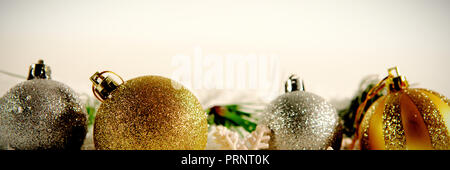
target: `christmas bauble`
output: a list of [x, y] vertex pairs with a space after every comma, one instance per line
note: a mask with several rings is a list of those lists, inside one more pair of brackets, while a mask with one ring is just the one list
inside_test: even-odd
[[270, 103], [261, 122], [263, 124], [269, 127], [272, 131], [269, 143], [269, 149], [282, 150], [324, 150], [331, 146], [335, 149], [339, 149], [341, 136], [338, 116], [335, 108], [321, 97], [312, 93], [303, 90], [303, 83], [299, 83], [298, 77], [297, 79], [292, 75], [286, 85], [286, 93], [280, 96]]
[[450, 126], [450, 109], [448, 99], [436, 92], [426, 89], [409, 88], [406, 79], [398, 74], [397, 68], [393, 68], [389, 69], [389, 76], [382, 81], [378, 87], [388, 87], [388, 91], [387, 95], [383, 96], [373, 103], [367, 111], [358, 129], [358, 139], [362, 149], [381, 150], [413, 150], [450, 149], [449, 124]]
[[111, 77], [103, 77], [104, 72], [95, 74], [90, 78], [94, 83], [94, 94], [97, 94], [103, 102], [100, 106], [97, 113], [94, 125], [94, 141], [96, 149], [105, 150], [194, 150], [205, 149], [207, 137], [207, 126], [206, 113], [202, 108], [197, 98], [188, 90], [178, 83], [167, 78], [156, 76], [144, 76], [132, 79], [120, 84], [114, 82]]
[[52, 149], [63, 150], [80, 150], [86, 135], [87, 123], [85, 110], [75, 92], [67, 86], [57, 81], [50, 80], [49, 69], [41, 60], [39, 63], [31, 67], [28, 80], [17, 85], [8, 91], [0, 100], [0, 134], [6, 145], [10, 148], [20, 150]]

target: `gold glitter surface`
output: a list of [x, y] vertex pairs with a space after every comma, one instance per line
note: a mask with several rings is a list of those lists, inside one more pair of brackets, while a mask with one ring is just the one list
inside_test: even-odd
[[427, 92], [422, 90], [416, 89], [410, 89], [405, 92], [410, 96], [410, 97], [423, 117], [425, 124], [426, 125], [431, 138], [431, 143], [434, 149], [450, 149], [450, 140], [447, 128], [443, 118], [440, 113], [439, 110], [430, 98], [431, 93], [427, 94]]
[[444, 102], [448, 105], [450, 105], [450, 102], [448, 98], [439, 93], [429, 89], [417, 88], [417, 90], [422, 90], [422, 91], [430, 93], [440, 98]]
[[[441, 115], [444, 120], [445, 125], [447, 128], [447, 134], [449, 134], [450, 135], [450, 127], [449, 129], [450, 121], [450, 104], [448, 98], [434, 91], [427, 89], [419, 89], [421, 90], [429, 96], [430, 96], [430, 100], [431, 99], [438, 109]], [[450, 144], [449, 147], [448, 149], [450, 149]], [[449, 138], [450, 141], [450, 136]], [[448, 143], [450, 143], [449, 141]]]
[[384, 133], [385, 145], [387, 150], [404, 150], [405, 148], [406, 140], [402, 123], [402, 121], [400, 113], [400, 102], [399, 100], [402, 93], [401, 91], [399, 92], [395, 92], [388, 95], [386, 101], [385, 109], [382, 117], [383, 119], [383, 129]]
[[94, 127], [94, 141], [96, 149], [105, 150], [197, 150], [205, 149], [207, 138], [207, 126], [206, 115], [197, 99], [191, 92], [172, 80], [158, 76], [143, 76], [127, 81], [112, 92], [112, 97], [104, 101], [98, 110]]
[[[448, 118], [450, 113], [450, 109], [447, 98], [436, 92], [426, 89], [403, 89], [403, 90], [389, 94], [377, 100], [368, 110], [360, 125], [359, 138], [362, 149], [387, 149], [391, 150], [404, 149], [450, 149], [450, 141], [448, 125]], [[378, 120], [377, 115], [382, 116], [382, 121]], [[382, 124], [382, 128], [378, 127]]]

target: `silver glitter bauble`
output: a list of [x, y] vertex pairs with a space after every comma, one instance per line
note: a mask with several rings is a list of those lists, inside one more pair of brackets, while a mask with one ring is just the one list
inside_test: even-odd
[[75, 92], [65, 85], [59, 82], [47, 79], [32, 79], [21, 83], [9, 90], [0, 100], [0, 139], [9, 149], [26, 150], [53, 149], [64, 150], [80, 149], [86, 135], [87, 129], [87, 122], [85, 110]]
[[[289, 90], [284, 94], [280, 96], [270, 103], [260, 123], [266, 125], [272, 130], [271, 139], [269, 142], [269, 149], [280, 150], [322, 150], [332, 146], [335, 149], [339, 149], [340, 143], [339, 118], [335, 108], [318, 95], [311, 93], [294, 89], [293, 91]], [[290, 88], [294, 87], [297, 88], [297, 86], [286, 86]]]

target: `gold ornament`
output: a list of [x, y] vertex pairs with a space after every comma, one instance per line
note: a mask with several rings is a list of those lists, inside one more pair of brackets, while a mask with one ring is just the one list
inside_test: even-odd
[[[446, 150], [450, 149], [449, 124], [450, 126], [450, 113], [449, 100], [445, 97], [436, 92], [426, 89], [410, 88], [404, 76], [400, 76], [396, 67], [389, 69], [389, 75], [374, 87], [368, 94], [366, 101], [361, 104], [358, 109], [356, 119], [356, 126], [358, 129], [353, 144], [359, 141], [361, 149], [378, 150]], [[369, 107], [359, 126], [360, 116], [367, 101], [387, 86], [388, 90], [387, 95], [381, 97]]]
[[103, 102], [100, 106], [97, 113], [94, 125], [94, 142], [96, 149], [105, 150], [198, 150], [205, 149], [207, 138], [207, 122], [205, 113], [196, 97], [188, 90], [178, 83], [167, 78], [156, 76], [144, 76], [135, 78], [119, 84], [109, 76], [105, 77], [104, 73], [112, 73], [121, 78], [116, 74], [110, 71], [106, 71], [101, 73], [95, 73], [91, 78], [94, 94]]

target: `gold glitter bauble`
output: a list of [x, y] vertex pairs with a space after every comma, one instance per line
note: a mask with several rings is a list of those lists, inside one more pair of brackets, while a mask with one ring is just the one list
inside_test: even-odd
[[406, 84], [402, 87], [397, 85], [397, 90], [390, 90], [388, 94], [380, 98], [372, 104], [366, 113], [360, 125], [358, 133], [361, 149], [380, 150], [446, 150], [450, 149], [449, 124], [450, 126], [450, 109], [448, 99], [436, 92], [426, 89], [422, 89], [408, 88]]
[[205, 149], [207, 138], [207, 125], [206, 114], [195, 96], [188, 90], [181, 85], [167, 78], [156, 76], [144, 76], [132, 79], [120, 85], [115, 90], [111, 92], [111, 97], [104, 100], [97, 112], [94, 127], [94, 141], [96, 149], [105, 150], [200, 150]]

